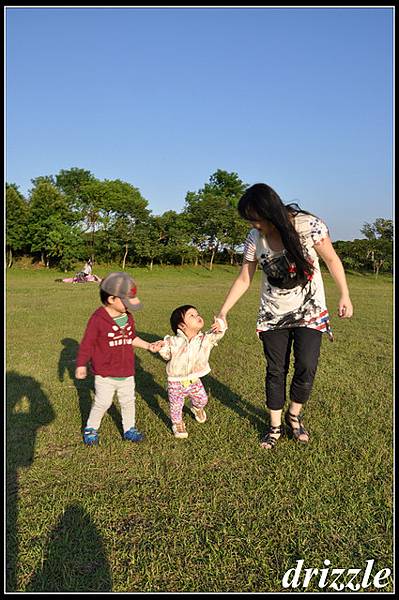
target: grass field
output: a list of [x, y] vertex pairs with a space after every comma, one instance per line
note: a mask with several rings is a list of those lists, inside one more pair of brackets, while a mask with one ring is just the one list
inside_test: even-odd
[[[303, 559], [303, 568], [325, 568], [325, 559], [334, 567], [365, 569], [366, 561], [374, 559], [373, 573], [385, 568], [393, 569], [392, 550], [393, 477], [392, 438], [392, 278], [350, 274], [348, 280], [355, 311], [353, 319], [341, 321], [335, 316], [338, 296], [330, 275], [323, 276], [336, 341], [323, 340], [320, 363], [304, 421], [311, 432], [311, 443], [305, 448], [284, 437], [273, 451], [262, 450], [258, 444], [268, 422], [264, 401], [264, 357], [254, 331], [259, 292], [260, 272], [256, 273], [252, 287], [229, 314], [229, 331], [211, 355], [212, 372], [202, 380], [209, 393], [208, 421], [201, 426], [186, 412], [188, 440], [176, 440], [170, 430], [164, 360], [142, 350], [137, 350], [136, 399], [137, 426], [147, 437], [140, 446], [123, 441], [119, 407], [116, 403], [102, 421], [99, 447], [86, 448], [80, 435], [90, 409], [93, 380], [74, 381], [74, 358], [88, 318], [99, 303], [98, 286], [55, 283], [58, 273], [17, 269], [7, 272], [6, 352], [7, 392], [7, 591], [221, 592], [281, 592], [283, 574]], [[211, 272], [203, 268], [133, 269], [144, 310], [136, 315], [138, 335], [151, 342], [169, 333], [169, 314], [179, 304], [194, 303], [210, 324], [238, 270], [220, 265]], [[382, 590], [371, 584], [367, 591], [392, 591], [392, 578]], [[306, 591], [320, 591], [316, 578], [312, 578]], [[97, 269], [101, 277], [108, 271]]]

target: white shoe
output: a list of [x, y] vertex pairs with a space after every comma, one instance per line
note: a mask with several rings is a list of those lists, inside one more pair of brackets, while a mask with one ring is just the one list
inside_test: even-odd
[[176, 438], [181, 438], [179, 439], [187, 438], [188, 436], [188, 432], [186, 431], [184, 422], [183, 421], [180, 423], [172, 424], [172, 430]]
[[207, 419], [207, 416], [205, 410], [202, 408], [197, 408], [193, 406], [191, 407], [191, 411], [195, 416], [196, 421], [200, 423], [204, 423]]

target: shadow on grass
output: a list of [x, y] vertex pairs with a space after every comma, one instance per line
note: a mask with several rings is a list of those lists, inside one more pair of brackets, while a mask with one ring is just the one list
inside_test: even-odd
[[29, 376], [25, 376], [13, 371], [8, 371], [6, 375], [6, 436], [7, 458], [6, 510], [7, 560], [7, 590], [16, 592], [19, 547], [18, 528], [19, 472], [20, 468], [28, 468], [32, 465], [35, 449], [37, 431], [54, 420], [55, 414], [51, 405], [39, 382]]
[[[163, 422], [169, 430], [171, 426], [169, 411], [169, 402], [168, 398], [166, 373], [165, 371], [164, 385], [160, 385], [154, 378], [153, 375], [142, 369], [140, 357], [136, 351], [136, 388], [154, 414]], [[151, 343], [163, 339], [164, 336], [146, 332], [137, 332], [138, 336]], [[165, 401], [168, 407], [167, 412], [159, 405], [159, 396]], [[157, 352], [151, 356], [159, 360], [165, 365], [167, 364]]]
[[[165, 387], [156, 382], [152, 374], [144, 370], [141, 365], [141, 358], [136, 354], [135, 358], [136, 362], [136, 373], [135, 378], [137, 391], [157, 417], [163, 422], [168, 429], [170, 429], [170, 423], [169, 410], [166, 414], [159, 402], [159, 397], [163, 398], [169, 407], [168, 396], [166, 386], [166, 376], [165, 379]], [[155, 336], [147, 335], [144, 339], [151, 342], [162, 338], [160, 338]], [[153, 357], [159, 357], [156, 353]]]
[[227, 386], [209, 374], [202, 379], [206, 390], [209, 390], [213, 398], [237, 414], [242, 419], [248, 421], [255, 430], [262, 436], [265, 430], [268, 418], [265, 408], [260, 408], [252, 404], [234, 392]]
[[67, 508], [50, 534], [44, 554], [42, 565], [33, 576], [26, 588], [27, 592], [39, 591], [70, 592], [112, 591], [112, 580], [108, 560], [102, 539], [95, 525], [82, 507], [78, 504], [72, 504]]

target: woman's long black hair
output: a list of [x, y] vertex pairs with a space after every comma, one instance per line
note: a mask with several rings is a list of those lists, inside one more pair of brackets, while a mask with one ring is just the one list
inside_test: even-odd
[[238, 210], [242, 218], [249, 221], [267, 220], [273, 224], [279, 232], [285, 249], [286, 249], [289, 260], [295, 264], [299, 283], [300, 282], [306, 283], [308, 274], [310, 275], [313, 271], [313, 266], [305, 256], [298, 233], [295, 229], [289, 216], [301, 213], [312, 214], [304, 211], [295, 203], [284, 205], [281, 199], [275, 191], [268, 184], [258, 183], [248, 188], [241, 197], [238, 204]]

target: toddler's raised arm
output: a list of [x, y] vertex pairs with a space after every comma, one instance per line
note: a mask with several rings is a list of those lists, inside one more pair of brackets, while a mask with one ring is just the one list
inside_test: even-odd
[[223, 320], [215, 317], [214, 322], [209, 330], [205, 332], [205, 334], [209, 340], [215, 346], [219, 340], [223, 337], [227, 329], [227, 326]]

